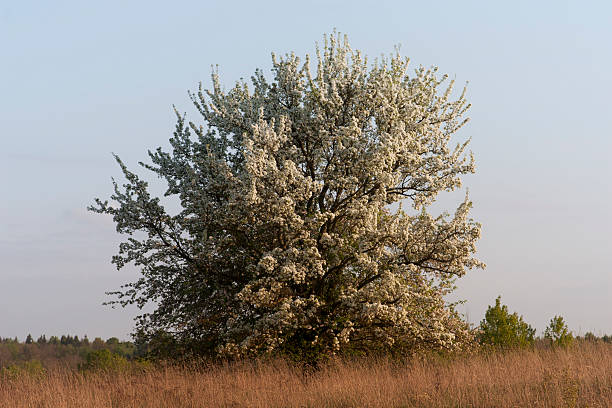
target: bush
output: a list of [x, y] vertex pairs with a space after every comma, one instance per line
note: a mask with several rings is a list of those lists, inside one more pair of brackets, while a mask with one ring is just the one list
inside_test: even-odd
[[556, 346], [562, 347], [566, 347], [572, 344], [574, 339], [572, 332], [568, 328], [562, 316], [556, 316], [551, 319], [549, 326], [545, 330], [544, 334], [544, 338], [550, 341], [551, 345]]
[[506, 305], [501, 305], [501, 297], [499, 296], [496, 300], [495, 306], [489, 306], [485, 315], [485, 319], [481, 321], [480, 326], [479, 340], [481, 344], [507, 348], [521, 348], [533, 345], [534, 341], [535, 330], [528, 324], [523, 321], [523, 318], [516, 313], [510, 314]]
[[92, 351], [87, 354], [85, 358], [85, 362], [78, 367], [82, 370], [105, 371], [124, 371], [128, 370], [130, 365], [128, 360], [124, 357], [114, 353], [106, 349], [101, 349], [103, 350]]
[[16, 364], [12, 364], [5, 367], [0, 370], [0, 378], [19, 379], [17, 378], [28, 377], [41, 378], [46, 374], [46, 370], [42, 364], [39, 360], [31, 360]]

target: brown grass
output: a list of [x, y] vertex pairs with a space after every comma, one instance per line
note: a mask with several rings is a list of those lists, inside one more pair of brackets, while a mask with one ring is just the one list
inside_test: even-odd
[[307, 373], [282, 361], [266, 362], [246, 362], [206, 368], [186, 367], [166, 367], [139, 373], [80, 373], [73, 370], [52, 369], [43, 377], [27, 376], [0, 379], [0, 406], [13, 408], [26, 407], [72, 408], [131, 407], [368, 407], [612, 407], [612, 345], [583, 343], [568, 350], [543, 350], [484, 353], [451, 359], [421, 358], [400, 363], [382, 359], [366, 359], [350, 362], [334, 362], [315, 372]]

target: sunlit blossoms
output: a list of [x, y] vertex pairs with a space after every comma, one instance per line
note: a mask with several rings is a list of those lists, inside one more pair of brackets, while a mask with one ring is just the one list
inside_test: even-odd
[[191, 352], [239, 357], [273, 352], [316, 355], [377, 350], [455, 349], [470, 338], [468, 328], [444, 298], [453, 288], [453, 281], [471, 268], [484, 266], [473, 256], [481, 226], [469, 218], [470, 201], [466, 198], [451, 216], [432, 216], [427, 210], [440, 192], [459, 188], [462, 175], [475, 171], [472, 157], [466, 150], [467, 142], [456, 145], [450, 139], [466, 121], [464, 114], [469, 107], [463, 93], [453, 98], [453, 83], [431, 69], [420, 68], [408, 75], [408, 61], [397, 54], [370, 63], [344, 39], [334, 35], [327, 37], [314, 62], [291, 54], [274, 58], [271, 79], [258, 70], [249, 83], [243, 82], [224, 92], [216, 72], [212, 77], [212, 90], [201, 89], [191, 97], [205, 123], [201, 127], [179, 115], [170, 153], [160, 149], [150, 153], [151, 164], [141, 164], [168, 182], [167, 196], [177, 196], [182, 210], [172, 216], [148, 190], [148, 185], [118, 159], [128, 183], [115, 186], [112, 205], [98, 200], [92, 210], [112, 215], [120, 233], [131, 235], [112, 260], [119, 267], [132, 262], [142, 269], [142, 278], [116, 293], [120, 304], [155, 302], [155, 311], [140, 317], [138, 331], [145, 337], [164, 331]]

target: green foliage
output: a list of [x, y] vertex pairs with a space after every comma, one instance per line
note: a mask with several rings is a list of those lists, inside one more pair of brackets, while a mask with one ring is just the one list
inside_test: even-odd
[[112, 338], [107, 339], [106, 344], [110, 346], [114, 346], [119, 344], [120, 343], [118, 338], [114, 337], [110, 337]]
[[162, 330], [158, 330], [152, 334], [146, 334], [142, 332], [138, 332], [134, 334], [135, 344], [134, 342], [135, 348], [134, 355], [138, 358], [144, 358], [156, 360], [166, 360], [172, 358], [176, 358], [180, 355], [186, 356], [191, 353], [187, 352], [172, 335]]
[[125, 371], [129, 369], [130, 365], [127, 359], [124, 357], [114, 353], [107, 349], [92, 351], [87, 354], [85, 358], [85, 362], [79, 366], [80, 369], [86, 371]]
[[294, 336], [285, 342], [281, 350], [279, 350], [280, 354], [291, 361], [309, 366], [315, 367], [319, 364], [325, 361], [327, 357], [319, 344], [315, 344], [310, 334], [306, 331], [298, 332]]
[[56, 336], [48, 337], [42, 334], [36, 341], [28, 342], [27, 338], [22, 343], [14, 339], [0, 337], [0, 370], [3, 366], [12, 373], [22, 370], [24, 362], [37, 361], [44, 367], [58, 366], [58, 364], [75, 368], [85, 361], [89, 352], [99, 350], [107, 350], [128, 360], [133, 359], [135, 348], [134, 343], [121, 341], [113, 337], [107, 342], [99, 339], [91, 344], [85, 335], [81, 341], [78, 336], [64, 335], [60, 337]]
[[96, 337], [92, 343], [91, 342], [91, 347], [95, 350], [99, 350], [104, 348], [106, 347], [106, 343], [100, 337]]
[[568, 329], [567, 325], [564, 321], [563, 317], [559, 316], [556, 316], [551, 319], [549, 326], [545, 330], [544, 334], [544, 338], [550, 341], [551, 345], [561, 347], [568, 347], [573, 343], [574, 339], [572, 332]]
[[501, 305], [501, 297], [497, 297], [495, 306], [489, 306], [486, 312], [484, 320], [481, 321], [480, 326], [479, 340], [481, 344], [507, 348], [519, 348], [531, 346], [534, 341], [535, 330], [528, 324], [524, 322], [522, 317], [515, 313], [509, 314], [507, 305]]
[[127, 358], [131, 357], [134, 354], [135, 348], [134, 344], [131, 342], [125, 342], [119, 341], [116, 337], [112, 337], [107, 340], [105, 345], [102, 348], [108, 349], [114, 353]]
[[46, 374], [46, 370], [42, 364], [39, 360], [31, 360], [29, 361], [25, 361], [18, 364], [11, 364], [7, 366], [0, 369], [0, 378], [18, 379], [19, 378], [26, 377], [41, 378]]

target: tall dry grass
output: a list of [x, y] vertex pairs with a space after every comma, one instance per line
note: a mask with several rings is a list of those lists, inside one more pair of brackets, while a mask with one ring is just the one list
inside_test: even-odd
[[182, 407], [612, 407], [612, 345], [583, 343], [567, 350], [542, 350], [484, 353], [450, 359], [432, 358], [417, 358], [402, 362], [379, 359], [365, 359], [349, 362], [333, 362], [317, 371], [307, 372], [282, 361], [264, 362], [245, 362], [205, 368], [191, 367], [165, 367], [138, 373], [80, 373], [73, 370], [53, 369], [43, 376], [23, 376], [11, 379], [5, 377], [0, 384], [0, 406], [13, 408], [26, 407], [73, 408], [148, 407], [172, 408]]

